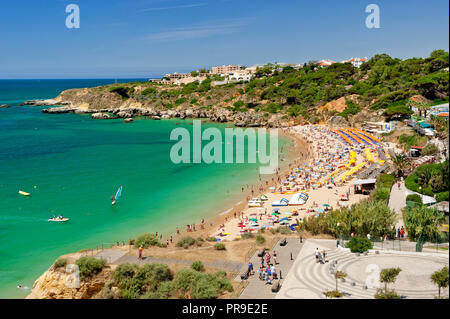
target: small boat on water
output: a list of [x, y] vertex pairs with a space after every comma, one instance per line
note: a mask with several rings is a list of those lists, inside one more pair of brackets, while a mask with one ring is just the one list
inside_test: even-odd
[[61, 217], [56, 217], [48, 219], [49, 222], [65, 222], [69, 221], [69, 218], [65, 218], [60, 216]]
[[22, 191], [23, 190], [19, 190], [18, 193], [21, 195], [25, 196], [29, 196], [32, 194]]

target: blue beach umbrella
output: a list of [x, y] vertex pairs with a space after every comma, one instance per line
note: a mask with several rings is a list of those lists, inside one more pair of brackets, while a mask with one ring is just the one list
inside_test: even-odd
[[289, 220], [287, 219], [289, 218], [286, 217], [282, 218], [279, 220], [280, 222], [285, 221]]

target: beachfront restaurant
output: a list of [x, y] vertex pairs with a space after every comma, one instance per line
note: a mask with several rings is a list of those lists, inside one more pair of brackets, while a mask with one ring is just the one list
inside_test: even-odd
[[420, 157], [421, 155], [421, 154], [423, 147], [415, 146], [414, 145], [410, 147], [410, 151], [409, 153], [410, 157]]
[[360, 194], [369, 195], [375, 188], [376, 183], [376, 179], [361, 179], [354, 182], [353, 181], [354, 189], [354, 194]]

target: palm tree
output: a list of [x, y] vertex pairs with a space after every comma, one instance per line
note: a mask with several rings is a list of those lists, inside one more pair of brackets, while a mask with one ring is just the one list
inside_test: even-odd
[[401, 271], [402, 270], [398, 267], [396, 268], [386, 268], [381, 270], [380, 275], [380, 282], [384, 283], [385, 284], [385, 288], [384, 288], [386, 295], [388, 291], [388, 286], [387, 288], [388, 283], [393, 283], [395, 282], [398, 275]]
[[448, 118], [440, 117], [431, 115], [430, 119], [430, 123], [435, 129], [439, 137], [443, 139], [445, 139], [449, 137], [449, 122]]
[[398, 154], [394, 156], [396, 157], [392, 157], [392, 160], [396, 168], [396, 174], [398, 177], [403, 176], [404, 172], [410, 168], [410, 160], [406, 155], [400, 154]]
[[430, 108], [430, 107], [429, 103], [422, 101], [416, 101], [409, 99], [407, 103], [406, 104], [410, 109], [415, 108], [419, 111], [419, 116], [422, 117], [422, 113], [424, 113], [424, 117], [426, 117], [427, 112]]
[[341, 271], [335, 271], [334, 275], [336, 282], [336, 290], [338, 293], [338, 280], [341, 279], [343, 279], [348, 276], [347, 275], [345, 272]]
[[442, 269], [435, 272], [430, 276], [431, 280], [438, 286], [438, 297], [440, 300], [441, 292], [441, 288], [445, 288], [449, 286], [449, 270], [448, 266], [446, 266], [442, 268]]

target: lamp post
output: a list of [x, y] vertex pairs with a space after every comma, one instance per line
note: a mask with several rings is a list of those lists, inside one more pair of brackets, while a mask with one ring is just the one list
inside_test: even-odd
[[419, 191], [421, 195], [422, 205], [423, 203], [423, 197], [422, 190], [422, 186], [419, 186]]
[[339, 246], [340, 240], [339, 242], [340, 236], [340, 224], [338, 221], [337, 226], [338, 238], [336, 246], [337, 247]]

